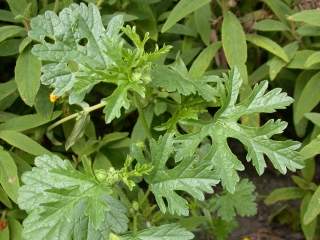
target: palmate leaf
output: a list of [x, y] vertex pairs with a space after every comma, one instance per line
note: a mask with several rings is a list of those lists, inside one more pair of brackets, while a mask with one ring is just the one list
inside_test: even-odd
[[218, 214], [222, 219], [226, 221], [231, 221], [235, 219], [236, 213], [242, 217], [247, 216], [252, 216], [256, 214], [257, 210], [257, 205], [255, 201], [256, 200], [255, 187], [251, 182], [246, 179], [242, 179], [244, 180], [240, 181], [236, 188], [236, 190], [233, 194], [226, 191], [226, 192], [221, 195], [215, 196], [214, 201], [214, 207]]
[[252, 162], [260, 176], [263, 173], [266, 166], [264, 155], [268, 156], [274, 167], [284, 174], [288, 169], [292, 171], [303, 168], [302, 159], [296, 150], [300, 147], [300, 143], [291, 140], [283, 141], [277, 141], [270, 138], [274, 135], [281, 133], [286, 126], [286, 122], [271, 120], [261, 127], [250, 127], [238, 123], [239, 117], [253, 113], [268, 113], [273, 112], [277, 109], [282, 109], [289, 105], [294, 100], [279, 89], [274, 89], [266, 93], [268, 85], [266, 81], [255, 86], [251, 94], [245, 99], [237, 104], [240, 89], [242, 82], [238, 70], [234, 68], [229, 77], [225, 79], [225, 94], [222, 94], [221, 99], [222, 105], [218, 112], [215, 114], [213, 122], [203, 123], [200, 131], [193, 133], [178, 136], [175, 140], [177, 153], [176, 157], [178, 160], [191, 155], [195, 152], [200, 143], [207, 137], [211, 138], [212, 144], [209, 152], [205, 158], [211, 163], [217, 177], [222, 180], [222, 185], [230, 192], [234, 192], [236, 184], [240, 180], [237, 171], [244, 171], [244, 166], [232, 152], [229, 147], [227, 141], [228, 138], [234, 138], [243, 143], [248, 150], [247, 160]]
[[151, 227], [151, 228], [140, 231], [135, 235], [126, 235], [121, 237], [120, 240], [189, 240], [194, 238], [194, 235], [190, 232], [185, 229], [180, 227], [176, 224], [165, 224], [167, 225], [162, 225], [158, 227]]
[[[210, 165], [205, 162], [200, 162], [200, 160], [196, 158], [190, 157], [183, 159], [178, 165], [171, 169], [166, 166], [167, 163], [173, 153], [173, 134], [167, 134], [161, 137], [160, 137], [158, 141], [152, 140], [150, 144], [150, 147], [153, 169], [152, 173], [146, 179], [149, 184], [152, 191], [160, 208], [163, 213], [167, 211], [172, 214], [183, 215], [188, 215], [189, 213], [187, 200], [178, 194], [176, 191], [182, 191], [186, 192], [198, 200], [204, 200], [204, 193], [213, 193], [212, 187], [219, 182], [215, 177], [213, 173], [210, 169]], [[163, 199], [164, 197], [167, 203], [166, 205]]]
[[29, 215], [24, 221], [24, 230], [23, 235], [25, 239], [34, 239], [45, 240], [62, 239], [66, 240], [71, 239], [90, 239], [100, 240], [105, 239], [111, 232], [122, 233], [127, 230], [127, 222], [126, 209], [119, 200], [112, 196], [111, 188], [100, 182], [92, 175], [82, 173], [74, 169], [69, 161], [63, 160], [56, 156], [43, 155], [35, 159], [35, 166], [32, 171], [24, 174], [22, 178], [23, 185], [19, 191], [18, 203], [21, 209], [26, 210]]

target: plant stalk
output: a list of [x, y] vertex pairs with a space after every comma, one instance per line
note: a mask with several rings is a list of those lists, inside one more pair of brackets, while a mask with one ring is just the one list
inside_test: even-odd
[[82, 111], [72, 114], [56, 122], [50, 126], [48, 127], [48, 131], [50, 131], [56, 127], [64, 123], [77, 117], [81, 114], [85, 113], [89, 113], [96, 110], [101, 108], [105, 106], [106, 104], [106, 102], [101, 102], [101, 103], [94, 105], [90, 107], [86, 108]]

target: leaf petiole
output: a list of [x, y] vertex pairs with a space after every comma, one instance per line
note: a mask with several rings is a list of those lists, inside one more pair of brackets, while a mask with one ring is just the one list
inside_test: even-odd
[[50, 131], [56, 127], [62, 124], [79, 116], [80, 114], [89, 113], [96, 110], [101, 108], [105, 106], [106, 104], [106, 102], [102, 101], [101, 103], [94, 105], [90, 107], [86, 108], [85, 109], [81, 111], [70, 115], [62, 119], [61, 119], [50, 126], [48, 127], [48, 131]]

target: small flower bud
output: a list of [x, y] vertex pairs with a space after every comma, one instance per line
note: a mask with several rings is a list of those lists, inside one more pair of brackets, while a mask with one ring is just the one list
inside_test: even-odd
[[107, 172], [105, 170], [101, 169], [97, 169], [96, 171], [95, 169], [95, 173], [94, 171], [96, 177], [99, 182], [102, 182], [106, 180], [107, 176]]
[[51, 93], [49, 97], [50, 101], [50, 102], [55, 103], [59, 97], [55, 95], [52, 93]]

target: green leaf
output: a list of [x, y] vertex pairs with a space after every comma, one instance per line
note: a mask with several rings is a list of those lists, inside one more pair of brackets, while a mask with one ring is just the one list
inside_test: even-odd
[[18, 49], [21, 42], [21, 39], [8, 39], [0, 43], [0, 57], [3, 57], [15, 55], [19, 53], [19, 51]]
[[263, 2], [267, 4], [269, 7], [274, 13], [283, 23], [288, 24], [287, 17], [288, 16], [293, 13], [292, 12], [292, 11], [286, 3], [282, 1], [267, 0], [263, 0]]
[[10, 198], [11, 199], [15, 202], [17, 202], [17, 195], [19, 186], [19, 179], [17, 171], [17, 167], [14, 161], [10, 155], [9, 153], [2, 149], [0, 151], [0, 182], [3, 188]]
[[24, 16], [25, 12], [28, 7], [28, 2], [25, 0], [5, 0], [8, 2], [11, 12], [16, 16]]
[[[278, 74], [287, 64], [286, 62], [281, 59], [277, 57], [273, 57], [272, 59], [267, 62], [267, 64], [269, 67], [269, 71], [270, 79], [273, 80], [275, 79]], [[292, 42], [283, 48], [290, 60], [293, 58], [299, 46], [297, 42]]]
[[192, 78], [197, 78], [202, 76], [205, 72], [209, 66], [212, 60], [218, 51], [221, 47], [221, 43], [219, 42], [217, 42], [210, 45], [204, 49], [194, 61], [191, 67], [189, 72]]
[[289, 31], [290, 29], [283, 23], [279, 21], [271, 19], [264, 19], [264, 20], [256, 22], [253, 27], [255, 30], [262, 31], [268, 31], [272, 32], [277, 31]]
[[[38, 5], [39, 5], [37, 0], [27, 0], [28, 5], [26, 11], [25, 10], [26, 16], [27, 18], [37, 15], [39, 8], [38, 10]], [[66, 2], [63, 3], [66, 5], [68, 5], [68, 3]], [[69, 3], [70, 5], [70, 2]]]
[[165, 32], [178, 22], [178, 21], [182, 19], [191, 13], [197, 10], [203, 6], [210, 2], [210, 0], [202, 0], [194, 1], [190, 2], [189, 0], [180, 0], [170, 13], [166, 21], [161, 30], [162, 33]]
[[236, 216], [236, 214], [243, 217], [250, 216], [254, 216], [257, 212], [256, 195], [254, 192], [256, 187], [251, 182], [246, 179], [242, 179], [238, 184], [234, 193], [225, 192], [224, 194], [216, 196], [214, 200], [214, 207], [217, 212], [217, 215], [227, 222], [232, 221]]
[[207, 137], [211, 138], [212, 144], [208, 151], [206, 158], [212, 165], [217, 177], [221, 180], [223, 187], [233, 194], [235, 187], [239, 179], [237, 172], [244, 170], [244, 166], [231, 151], [227, 142], [227, 138], [234, 138], [239, 140], [248, 148], [247, 160], [252, 161], [258, 173], [262, 174], [266, 166], [264, 155], [268, 156], [274, 167], [284, 174], [289, 169], [293, 171], [296, 169], [301, 169], [303, 166], [302, 158], [296, 150], [300, 147], [300, 143], [293, 141], [277, 141], [270, 138], [274, 135], [281, 133], [287, 125], [285, 122], [270, 120], [264, 125], [260, 127], [252, 127], [241, 125], [238, 121], [242, 116], [254, 113], [268, 113], [273, 112], [277, 109], [282, 109], [292, 103], [293, 99], [289, 97], [278, 88], [272, 90], [266, 93], [268, 83], [265, 81], [255, 86], [250, 95], [238, 103], [237, 102], [242, 81], [239, 71], [235, 68], [231, 73], [229, 77], [225, 79], [225, 85], [226, 91], [221, 97], [222, 106], [216, 114], [212, 122], [204, 123], [203, 121], [198, 125], [200, 129], [195, 132], [187, 134], [177, 137], [176, 142], [178, 143], [177, 150], [177, 159], [181, 159], [184, 156], [190, 156], [194, 153], [201, 142]]
[[190, 216], [186, 218], [182, 218], [178, 220], [178, 224], [182, 226], [190, 231], [194, 231], [199, 228], [204, 221], [206, 221], [206, 216], [202, 215], [193, 215], [195, 216]]
[[304, 190], [309, 190], [313, 188], [313, 183], [312, 183], [303, 177], [297, 176], [298, 175], [295, 175], [291, 176], [292, 181], [300, 188]]
[[289, 20], [297, 22], [301, 22], [314, 26], [320, 26], [320, 11], [317, 9], [310, 9], [308, 10], [304, 10], [296, 13], [288, 17]]
[[320, 63], [320, 59], [319, 61], [320, 56], [320, 52], [316, 52], [312, 54], [307, 58], [307, 59], [305, 63], [305, 66], [308, 68], [315, 64]]
[[50, 100], [50, 89], [43, 85], [41, 85], [36, 97], [35, 101], [34, 106], [37, 112], [37, 113], [46, 118], [51, 118], [53, 113], [54, 103], [53, 104]]
[[11, 145], [35, 156], [45, 154], [50, 154], [50, 152], [34, 140], [23, 134], [15, 131], [9, 130], [2, 130], [4, 131], [0, 131], [0, 138], [5, 141]]
[[[260, 176], [263, 173], [266, 166], [265, 163], [263, 154], [267, 155], [274, 167], [278, 170], [283, 174], [287, 172], [286, 168], [292, 171], [296, 169], [301, 169], [303, 165], [302, 159], [300, 155], [296, 151], [301, 145], [297, 142], [289, 140], [283, 141], [276, 141], [267, 138], [271, 135], [281, 133], [287, 124], [278, 120], [275, 122], [271, 120], [266, 123], [266, 124], [259, 128], [253, 129], [249, 127], [243, 126], [239, 129], [234, 134], [240, 141], [246, 145], [248, 149], [247, 160], [252, 162]], [[232, 128], [231, 131], [235, 129]]]
[[24, 38], [21, 42], [19, 46], [19, 53], [21, 53], [25, 50], [28, 45], [32, 43], [32, 39], [28, 37], [27, 37], [25, 38]]
[[195, 30], [185, 25], [183, 25], [178, 23], [176, 24], [167, 31], [167, 33], [171, 33], [173, 34], [189, 36], [193, 37], [197, 37], [197, 36], [196, 32], [193, 31]]
[[[8, 226], [6, 227], [0, 231], [0, 240], [10, 240], [9, 226], [8, 228]], [[2, 221], [4, 221], [3, 219]]]
[[189, 240], [194, 238], [194, 235], [190, 232], [183, 228], [182, 228], [176, 224], [165, 224], [167, 225], [162, 225], [158, 227], [151, 227], [147, 229], [138, 232], [137, 234], [133, 235], [128, 235], [122, 236], [121, 235], [120, 240]]
[[39, 126], [43, 125], [50, 122], [54, 120], [60, 116], [62, 112], [60, 111], [56, 111], [49, 117], [45, 117], [40, 114], [30, 114], [19, 116], [14, 117], [9, 119], [10, 120], [3, 122], [5, 123], [0, 124], [0, 131], [3, 130], [10, 130], [19, 131], [19, 132], [38, 127]]
[[316, 26], [304, 25], [303, 25], [299, 27], [298, 28], [296, 31], [299, 35], [304, 37], [313, 36], [320, 36], [320, 28]]
[[296, 52], [294, 57], [287, 66], [287, 68], [294, 69], [318, 69], [320, 68], [320, 64], [315, 64], [311, 66], [307, 67], [306, 66], [306, 62], [309, 57], [313, 54], [317, 52], [316, 51], [310, 50], [300, 50]]
[[319, 185], [317, 189], [314, 193], [311, 198], [306, 211], [303, 218], [303, 223], [307, 225], [308, 224], [309, 224], [316, 219], [315, 218], [320, 214], [320, 187]]
[[134, 15], [139, 15], [144, 16], [139, 19], [134, 23], [139, 27], [141, 27], [141, 30], [145, 33], [146, 33], [150, 34], [150, 38], [156, 41], [157, 41], [158, 37], [158, 29], [156, 16], [152, 9], [148, 0], [142, 0], [138, 1], [133, 1], [131, 5], [130, 6], [130, 12]]
[[6, 206], [6, 207], [11, 208], [12, 208], [12, 204], [8, 197], [7, 193], [4, 190], [0, 185], [0, 202]]
[[11, 11], [0, 9], [0, 21], [6, 22], [10, 22], [15, 23], [20, 22], [19, 20], [15, 19], [15, 17], [12, 13]]
[[284, 188], [279, 188], [271, 192], [265, 200], [265, 204], [270, 205], [280, 201], [284, 201], [302, 198], [304, 197], [305, 193], [303, 190], [297, 187], [286, 187]]
[[98, 181], [94, 176], [75, 170], [68, 160], [62, 160], [56, 156], [43, 155], [35, 159], [35, 166], [31, 172], [25, 173], [22, 177], [22, 182], [25, 184], [20, 188], [18, 202], [20, 208], [27, 211], [29, 215], [23, 222], [24, 229], [23, 236], [26, 239], [53, 240], [63, 236], [65, 240], [78, 239], [87, 239], [104, 240], [106, 235], [107, 237], [111, 231], [118, 233], [126, 232], [128, 219], [125, 214], [126, 210], [120, 201], [111, 195], [112, 191], [110, 186]]
[[9, 218], [10, 237], [10, 240], [22, 240], [22, 233], [23, 229], [20, 223], [20, 222], [13, 218]]
[[107, 102], [105, 107], [103, 111], [105, 115], [105, 119], [106, 123], [110, 123], [114, 118], [119, 118], [121, 115], [121, 109], [123, 108], [127, 110], [128, 110], [130, 106], [130, 102], [127, 95], [128, 86], [124, 85], [117, 87], [117, 89], [112, 93], [113, 94], [104, 100]]
[[217, 219], [213, 219], [213, 237], [214, 235], [217, 240], [222, 240], [227, 239], [229, 238], [231, 233], [239, 227], [238, 223], [234, 220], [235, 221], [227, 222], [225, 221], [220, 218], [215, 218]]
[[145, 128], [143, 125], [143, 116], [147, 124], [147, 125], [149, 129], [151, 128], [151, 124], [154, 116], [153, 112], [154, 110], [153, 105], [149, 105], [149, 107], [145, 108], [144, 111], [144, 116], [140, 115], [139, 115], [135, 125], [134, 126], [131, 133], [131, 141], [134, 142], [143, 142], [148, 136]]
[[316, 107], [320, 100], [320, 96], [315, 89], [320, 89], [320, 73], [316, 73], [318, 74], [313, 75], [309, 81], [307, 83], [303, 89], [301, 93], [299, 98], [297, 100], [294, 117], [294, 122], [297, 123], [304, 117], [304, 114], [309, 112], [315, 107]]
[[200, 8], [194, 12], [194, 19], [196, 28], [203, 42], [208, 46], [210, 45], [211, 33], [212, 32], [211, 27], [211, 21], [212, 15], [210, 3], [208, 3]]
[[234, 66], [244, 64], [247, 60], [247, 47], [245, 34], [241, 24], [238, 19], [231, 11], [225, 13], [223, 22], [222, 27], [222, 45], [228, 62], [230, 66]]
[[308, 113], [304, 114], [305, 118], [306, 118], [312, 122], [314, 124], [319, 127], [320, 127], [320, 113], [310, 112], [312, 113]]
[[306, 212], [311, 199], [312, 194], [307, 194], [303, 199], [300, 206], [300, 217], [301, 227], [303, 232], [306, 239], [307, 240], [313, 240], [315, 236], [316, 232], [317, 224], [317, 219], [315, 219], [311, 222], [308, 224], [304, 224], [303, 221], [304, 216]]
[[303, 137], [305, 134], [307, 126], [308, 121], [307, 120], [303, 118], [299, 121], [298, 122], [296, 118], [297, 108], [297, 104], [304, 88], [307, 83], [315, 73], [314, 71], [302, 71], [297, 77], [295, 81], [294, 91], [293, 96], [295, 100], [295, 102], [293, 104], [293, 119], [295, 130], [297, 134], [299, 137]]
[[4, 83], [0, 83], [0, 101], [2, 101], [9, 96], [15, 92], [17, 88], [15, 81], [11, 80], [9, 81]]
[[8, 112], [2, 112], [4, 111], [0, 112], [0, 122], [4, 122], [7, 121], [12, 118], [16, 117], [18, 115]]
[[303, 177], [306, 181], [311, 182], [314, 178], [316, 171], [316, 166], [315, 159], [311, 158], [313, 159], [309, 159], [305, 160], [305, 166], [302, 170], [301, 172]]
[[[153, 52], [145, 52], [144, 47], [149, 38], [147, 33], [142, 40], [137, 33], [135, 28], [128, 25], [123, 29], [123, 17], [120, 15], [114, 17], [110, 20], [106, 30], [103, 25], [99, 11], [96, 5], [92, 4], [86, 5], [82, 3], [80, 5], [72, 4], [67, 8], [63, 9], [58, 16], [53, 11], [47, 11], [44, 15], [40, 15], [30, 21], [32, 30], [29, 33], [29, 37], [40, 43], [33, 46], [32, 53], [38, 57], [46, 63], [42, 68], [41, 82], [54, 88], [52, 94], [59, 97], [65, 95], [69, 95], [69, 104], [80, 104], [95, 85], [101, 82], [107, 82], [117, 86], [116, 90], [105, 101], [107, 102], [104, 111], [107, 114], [105, 118], [107, 123], [111, 122], [114, 118], [120, 116], [122, 107], [129, 109], [128, 91], [135, 92], [144, 98], [145, 93], [145, 86], [151, 81], [150, 74], [152, 62], [169, 51], [170, 47], [164, 47], [160, 49], [156, 46]], [[132, 46], [128, 45], [127, 38], [132, 44]], [[126, 34], [126, 38], [121, 37]]]
[[77, 118], [76, 117], [76, 122], [73, 128], [66, 141], [65, 146], [66, 150], [67, 150], [75, 144], [84, 134], [87, 126], [90, 121], [90, 116], [88, 113], [84, 112], [83, 114], [79, 114]]
[[20, 95], [23, 101], [29, 106], [33, 106], [37, 93], [40, 87], [41, 63], [37, 57], [33, 56], [29, 50], [27, 50], [20, 54], [17, 60], [15, 71], [15, 81], [17, 85]]
[[[65, 8], [58, 17], [54, 12], [47, 11], [45, 15], [40, 15], [31, 20], [31, 30], [29, 33], [29, 37], [36, 41], [41, 42], [33, 47], [32, 53], [42, 60], [51, 62], [42, 67], [43, 74], [41, 78], [42, 83], [46, 85], [50, 85], [55, 88], [53, 95], [60, 96], [71, 90], [77, 83], [77, 90], [72, 92], [69, 98], [70, 103], [81, 102], [85, 93], [91, 90], [92, 86], [100, 81], [103, 77], [94, 70], [102, 70], [112, 63], [110, 57], [106, 56], [104, 52], [105, 51], [104, 42], [107, 37], [117, 37], [112, 41], [118, 40], [117, 34], [122, 26], [122, 17], [117, 17], [111, 21], [107, 32], [103, 27], [99, 11], [95, 5], [91, 4], [88, 7], [84, 4], [79, 5], [73, 4], [69, 8]], [[64, 17], [70, 14], [73, 16], [64, 21]], [[75, 25], [75, 23], [77, 27], [76, 31], [72, 30]], [[50, 27], [53, 23], [54, 28]]]
[[196, 78], [192, 78], [191, 74], [188, 71], [182, 60], [178, 59], [176, 63], [172, 65], [154, 65], [151, 74], [153, 80], [151, 84], [156, 87], [160, 87], [165, 89], [169, 92], [173, 92], [176, 91], [180, 94], [185, 95], [185, 96], [198, 93], [202, 97], [208, 101], [212, 101], [217, 95], [216, 89], [211, 86], [209, 82], [215, 82], [219, 81], [219, 77], [213, 75], [209, 76], [205, 76]]
[[[166, 164], [173, 152], [173, 136], [168, 134], [164, 135], [165, 136], [160, 137], [158, 141], [152, 140], [150, 144], [151, 160], [153, 166], [153, 170], [150, 175], [146, 179], [150, 186], [151, 190], [153, 193], [160, 209], [164, 213], [169, 212], [170, 214], [174, 214], [187, 216], [189, 213], [188, 204], [187, 200], [180, 196], [176, 191], [182, 191], [186, 192], [198, 200], [204, 200], [204, 193], [213, 193], [212, 186], [218, 183], [208, 164], [190, 156], [190, 157], [182, 160], [177, 166], [172, 169], [167, 169]], [[163, 198], [167, 199], [165, 204]]]
[[277, 44], [277, 43], [270, 39], [266, 37], [254, 34], [247, 34], [246, 37], [247, 41], [248, 41], [257, 46], [263, 48], [277, 56], [286, 62], [289, 62], [289, 58], [283, 48]]
[[25, 29], [23, 27], [12, 25], [8, 25], [10, 26], [4, 26], [0, 27], [0, 43], [9, 38], [11, 38], [17, 36], [21, 36], [25, 35]]
[[311, 158], [320, 153], [320, 135], [318, 135], [318, 136], [305, 146], [302, 148], [300, 152], [304, 159], [308, 159]]

